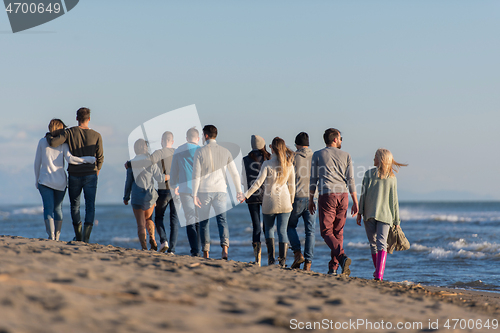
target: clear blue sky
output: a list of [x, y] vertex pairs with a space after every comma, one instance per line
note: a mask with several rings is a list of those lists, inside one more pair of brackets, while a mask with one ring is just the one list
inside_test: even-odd
[[500, 61], [500, 1], [164, 1], [84, 0], [61, 18], [22, 33], [12, 34], [6, 13], [0, 13], [0, 113], [0, 149], [3, 157], [0, 161], [0, 203], [41, 203], [34, 185], [33, 162], [37, 142], [45, 134], [50, 118], [58, 117], [75, 126], [75, 112], [81, 105], [92, 109], [91, 126], [103, 134], [105, 160], [99, 181], [98, 202], [121, 202], [125, 177], [123, 162], [128, 158], [127, 137], [134, 128], [155, 116], [187, 105], [196, 104], [202, 124], [212, 123], [219, 128], [219, 139], [239, 144], [244, 154], [250, 151], [250, 134], [259, 134], [269, 141], [280, 135], [292, 147], [295, 135], [302, 130], [310, 133], [312, 150], [323, 148], [322, 133], [328, 126], [342, 130], [343, 148], [352, 155], [360, 183], [363, 170], [370, 166], [376, 149], [382, 147], [392, 150], [397, 161], [410, 164], [397, 175], [401, 200], [500, 200], [500, 159], [496, 145], [500, 138]]

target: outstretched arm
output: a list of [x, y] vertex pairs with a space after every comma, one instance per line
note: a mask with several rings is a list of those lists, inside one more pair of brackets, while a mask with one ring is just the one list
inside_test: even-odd
[[242, 195], [240, 195], [240, 203], [241, 203], [246, 199], [247, 199], [261, 187], [265, 180], [267, 176], [267, 167], [266, 163], [264, 163], [259, 173], [259, 174], [251, 187], [251, 188]]
[[66, 130], [61, 130], [57, 133], [56, 131], [55, 135], [53, 135], [49, 132], [47, 133], [45, 137], [50, 147], [57, 147], [66, 142], [69, 135], [69, 132]]
[[79, 157], [75, 156], [70, 153], [69, 148], [67, 144], [64, 144], [63, 147], [64, 157], [67, 163], [76, 165], [83, 164], [91, 164], [95, 163], [96, 159], [94, 156], [87, 156]]

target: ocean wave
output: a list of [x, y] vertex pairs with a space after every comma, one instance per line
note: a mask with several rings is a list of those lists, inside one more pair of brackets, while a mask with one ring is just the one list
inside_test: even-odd
[[349, 242], [347, 245], [347, 246], [355, 248], [368, 248], [370, 247], [369, 243], [365, 242], [359, 242], [353, 243], [355, 242]]
[[410, 249], [414, 251], [423, 252], [427, 252], [429, 258], [434, 259], [463, 258], [461, 259], [482, 258], [488, 255], [482, 252], [478, 252], [468, 251], [460, 247], [457, 251], [445, 249], [441, 247], [428, 247], [423, 245], [417, 244], [412, 244]]
[[457, 241], [449, 243], [449, 245], [457, 249], [461, 249], [474, 251], [478, 251], [490, 253], [500, 253], [500, 244], [487, 242], [488, 241], [477, 243], [479, 242], [475, 242], [469, 243], [464, 239], [460, 239]]
[[457, 282], [449, 286], [450, 287], [464, 289], [472, 289], [491, 290], [498, 290], [499, 286], [497, 285], [488, 284], [484, 282], [481, 280], [474, 280], [476, 281], [464, 282]]
[[17, 209], [13, 210], [11, 214], [14, 215], [38, 215], [43, 213], [43, 206], [36, 206], [34, 207], [29, 207]]
[[413, 245], [412, 243], [410, 249], [414, 251], [422, 252], [425, 251], [430, 251], [431, 248], [430, 248], [426, 246], [415, 243]]
[[0, 211], [0, 220], [2, 220], [7, 219], [10, 215], [10, 213], [8, 212]]
[[402, 221], [422, 221], [426, 220], [431, 221], [437, 221], [457, 223], [484, 222], [496, 222], [500, 221], [500, 211], [485, 212], [479, 211], [471, 211], [459, 213], [454, 212], [452, 213], [446, 212], [442, 212], [419, 210], [404, 208], [400, 210], [400, 217]]

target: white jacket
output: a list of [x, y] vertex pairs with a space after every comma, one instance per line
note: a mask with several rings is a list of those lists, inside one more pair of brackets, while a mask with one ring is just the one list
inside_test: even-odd
[[287, 181], [281, 185], [277, 184], [277, 174], [276, 169], [280, 167], [276, 156], [274, 154], [271, 159], [263, 163], [259, 174], [252, 186], [244, 195], [248, 198], [264, 184], [264, 195], [262, 205], [262, 210], [263, 214], [274, 214], [287, 213], [292, 211], [292, 205], [294, 201], [295, 193], [295, 173], [293, 165], [290, 165], [287, 170], [283, 170], [287, 176]]
[[73, 156], [69, 151], [69, 146], [65, 143], [55, 148], [49, 146], [44, 136], [39, 142], [37, 149], [34, 163], [34, 167], [36, 182], [36, 188], [40, 184], [59, 191], [64, 191], [67, 186], [67, 176], [64, 167], [64, 159], [69, 164], [95, 163], [96, 158], [92, 156], [80, 157]]

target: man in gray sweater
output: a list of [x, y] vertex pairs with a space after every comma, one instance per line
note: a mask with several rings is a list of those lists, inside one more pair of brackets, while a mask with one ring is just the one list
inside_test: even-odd
[[[313, 252], [315, 240], [315, 215], [310, 213], [308, 209], [309, 203], [309, 190], [311, 170], [311, 161], [313, 153], [309, 146], [309, 137], [307, 133], [301, 132], [295, 137], [295, 145], [297, 149], [294, 160], [296, 193], [292, 211], [288, 222], [287, 233], [294, 256], [294, 261], [290, 268], [299, 268], [304, 261], [304, 270], [310, 270], [313, 256]], [[300, 217], [304, 220], [305, 236], [304, 255], [302, 254], [300, 240], [296, 230]]]
[[336, 275], [339, 264], [342, 269], [342, 274], [349, 276], [350, 272], [349, 266], [352, 261], [344, 254], [343, 243], [343, 229], [345, 224], [348, 207], [348, 193], [350, 193], [353, 201], [351, 211], [352, 217], [356, 216], [358, 209], [358, 201], [355, 186], [353, 166], [350, 155], [348, 153], [341, 150], [342, 138], [339, 130], [332, 128], [328, 128], [323, 135], [326, 147], [314, 153], [312, 159], [311, 167], [310, 190], [309, 211], [313, 214], [316, 210], [316, 206], [313, 200], [317, 187], [319, 191], [318, 208], [321, 235], [331, 250], [331, 259], [328, 274], [332, 274]]

